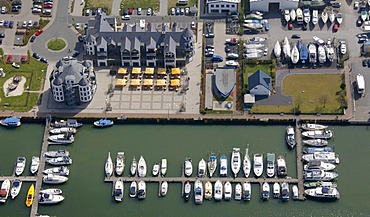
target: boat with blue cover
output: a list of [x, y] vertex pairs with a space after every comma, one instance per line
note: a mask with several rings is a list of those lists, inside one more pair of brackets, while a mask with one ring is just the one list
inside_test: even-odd
[[0, 122], [0, 124], [6, 127], [19, 127], [21, 124], [20, 119], [15, 117], [7, 117], [9, 118], [2, 119]]
[[308, 51], [307, 46], [306, 44], [302, 44], [300, 51], [299, 49], [300, 59], [303, 64], [307, 62], [308, 58]]
[[227, 157], [224, 155], [222, 155], [220, 159], [220, 176], [222, 177], [226, 177], [227, 175], [227, 167], [228, 169], [227, 161]]
[[113, 120], [105, 119], [101, 119], [99, 120], [94, 122], [94, 126], [103, 128], [104, 127], [112, 126], [114, 124]]

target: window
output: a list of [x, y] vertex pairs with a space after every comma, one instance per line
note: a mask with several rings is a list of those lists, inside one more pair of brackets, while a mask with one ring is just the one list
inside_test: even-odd
[[214, 5], [210, 5], [211, 8], [214, 8]]
[[224, 5], [222, 3], [221, 8], [224, 8]]
[[219, 5], [216, 5], [216, 8], [219, 8]]
[[235, 9], [235, 5], [231, 5], [233, 9], [234, 7]]
[[231, 6], [227, 4], [226, 7], [229, 8]]

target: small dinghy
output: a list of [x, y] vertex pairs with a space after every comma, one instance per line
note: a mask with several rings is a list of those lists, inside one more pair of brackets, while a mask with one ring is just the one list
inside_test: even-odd
[[163, 183], [162, 181], [161, 187], [160, 194], [162, 197], [166, 195], [168, 190], [168, 183], [169, 182], [165, 181]]
[[62, 190], [57, 188], [51, 188], [47, 189], [44, 189], [40, 190], [40, 193], [45, 194], [53, 194], [57, 195], [62, 194]]

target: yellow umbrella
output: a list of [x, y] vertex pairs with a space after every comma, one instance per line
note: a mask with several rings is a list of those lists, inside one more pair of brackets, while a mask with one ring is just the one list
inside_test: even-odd
[[132, 74], [141, 74], [141, 68], [136, 67], [132, 69]]
[[146, 68], [145, 73], [146, 74], [150, 74], [150, 75], [154, 74], [154, 68]]
[[180, 75], [180, 69], [178, 68], [172, 68], [171, 70], [171, 74], [174, 75]]
[[166, 75], [167, 73], [166, 74], [166, 69], [164, 68], [158, 68], [158, 70], [157, 74], [160, 75]]
[[144, 85], [147, 86], [152, 86], [153, 84], [153, 79], [144, 79], [143, 82]]
[[122, 75], [127, 74], [127, 68], [119, 68], [118, 70], [118, 74], [124, 74]]
[[178, 79], [173, 79], [175, 80], [170, 80], [170, 85], [172, 86], [176, 86], [174, 87], [180, 86], [180, 80]]
[[162, 79], [158, 79], [160, 80], [156, 80], [156, 85], [159, 86], [166, 86], [166, 80]]
[[125, 86], [127, 82], [127, 80], [125, 79], [117, 79], [116, 86]]
[[141, 80], [139, 79], [132, 79], [130, 83], [130, 85], [135, 86], [140, 86], [141, 82]]

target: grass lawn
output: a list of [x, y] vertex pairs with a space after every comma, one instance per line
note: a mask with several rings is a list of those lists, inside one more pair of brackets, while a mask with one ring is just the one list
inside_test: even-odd
[[108, 14], [110, 14], [111, 9], [113, 0], [85, 0], [85, 8], [91, 8], [89, 9], [96, 8], [104, 8], [108, 9]]
[[190, 7], [196, 5], [197, 5], [198, 1], [196, 0], [189, 0], [188, 4], [186, 5], [177, 5], [178, 0], [168, 0], [168, 10], [172, 9], [170, 8], [174, 8], [178, 7], [181, 8]]
[[54, 38], [48, 41], [50, 42], [47, 43], [47, 47], [51, 50], [56, 51], [63, 50], [61, 49], [65, 48], [66, 44], [63, 39]]
[[28, 86], [30, 91], [37, 91], [41, 90], [45, 77], [47, 65], [36, 60], [32, 58], [29, 61], [29, 63], [19, 64], [21, 65], [20, 69], [16, 69], [11, 66], [11, 64], [6, 64], [6, 55], [1, 60], [0, 67], [3, 68], [6, 75], [4, 78], [0, 77], [0, 89], [1, 87], [0, 96], [0, 106], [8, 110], [21, 111], [29, 111], [32, 107], [36, 105], [40, 94], [38, 93], [24, 93], [20, 96], [10, 97], [6, 97], [3, 89], [4, 82], [10, 78], [16, 75], [20, 75], [26, 77], [27, 80], [24, 86], [25, 90]]
[[248, 74], [252, 74], [258, 70], [261, 70], [265, 72], [266, 74], [271, 75], [271, 64], [263, 64], [251, 65], [247, 64], [246, 66], [245, 64], [245, 70], [243, 74], [244, 87], [245, 86], [248, 84]]
[[[141, 1], [133, 0], [122, 0], [121, 3], [121, 8], [137, 8], [141, 7], [143, 9], [152, 8], [153, 11], [159, 11], [159, 7], [160, 1], [158, 0], [139, 0]], [[144, 15], [144, 12], [143, 13]]]

